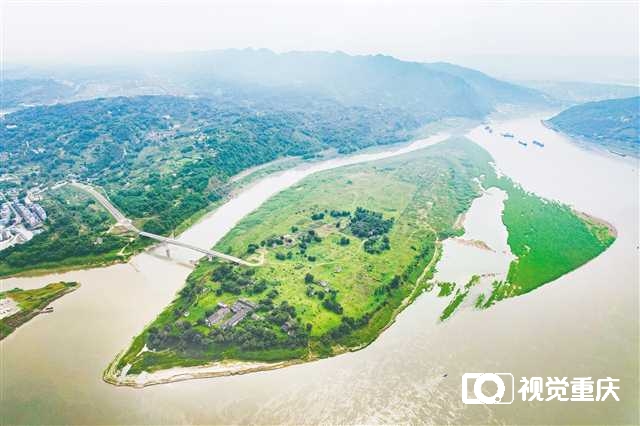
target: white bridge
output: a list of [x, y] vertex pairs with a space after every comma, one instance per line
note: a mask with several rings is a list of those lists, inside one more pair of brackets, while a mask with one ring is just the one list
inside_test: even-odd
[[254, 263], [248, 262], [242, 259], [213, 250], [203, 248], [174, 239], [140, 230], [133, 225], [132, 221], [121, 212], [101, 193], [91, 186], [77, 182], [71, 182], [71, 185], [89, 194], [97, 200], [114, 218], [119, 226], [121, 226], [141, 236], [153, 239], [166, 244], [182, 247], [199, 252], [205, 255], [209, 258], [217, 257], [234, 263], [246, 266], [260, 266], [261, 263]]

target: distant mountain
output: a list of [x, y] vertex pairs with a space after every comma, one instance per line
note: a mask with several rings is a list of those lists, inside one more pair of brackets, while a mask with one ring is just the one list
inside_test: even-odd
[[2, 95], [0, 98], [0, 109], [7, 109], [18, 108], [26, 106], [55, 103], [67, 99], [73, 95], [75, 89], [72, 84], [67, 84], [51, 79], [46, 78], [42, 79], [27, 78], [23, 79], [5, 79], [2, 83]]
[[[93, 67], [58, 68], [52, 71], [54, 78], [76, 82], [78, 90], [68, 101], [107, 96], [131, 96], [145, 94], [195, 95], [220, 99], [227, 96], [244, 97], [249, 103], [258, 98], [297, 98], [302, 95], [323, 98], [338, 102], [347, 107], [362, 107], [384, 110], [396, 110], [424, 123], [446, 117], [482, 118], [503, 103], [534, 105], [544, 104], [547, 100], [541, 93], [509, 83], [499, 81], [479, 72], [449, 64], [427, 64], [403, 61], [384, 55], [354, 56], [339, 52], [292, 52], [279, 54], [265, 49], [230, 49], [214, 51], [181, 53], [143, 57], [136, 63], [103, 68]], [[21, 68], [19, 73], [14, 72], [8, 77], [31, 75]], [[39, 70], [32, 73], [40, 78], [47, 73]]]
[[520, 83], [523, 85], [532, 88], [566, 104], [572, 104], [611, 99], [627, 98], [640, 95], [640, 88], [636, 86], [632, 86], [616, 84], [609, 84], [582, 82], [542, 81], [529, 81]]
[[444, 62], [427, 63], [423, 66], [433, 71], [440, 72], [455, 76], [462, 79], [473, 88], [475, 92], [494, 106], [501, 104], [518, 104], [534, 106], [537, 105], [544, 105], [552, 102], [552, 98], [534, 89], [503, 81], [493, 78], [479, 71]]
[[223, 91], [237, 89], [246, 91], [273, 90], [292, 90], [332, 99], [346, 106], [397, 109], [410, 114], [423, 121], [429, 121], [447, 116], [457, 116], [479, 118], [492, 111], [492, 105], [462, 79], [450, 74], [430, 70], [418, 63], [401, 61], [388, 56], [353, 56], [342, 53], [312, 52], [294, 52], [278, 54], [268, 50], [240, 49], [178, 54], [163, 60], [154, 66], [155, 72], [174, 81], [179, 81], [195, 93], [203, 95], [214, 95]]
[[640, 97], [629, 98], [590, 102], [572, 107], [560, 113], [546, 122], [551, 128], [608, 149], [617, 153], [639, 157], [640, 151]]

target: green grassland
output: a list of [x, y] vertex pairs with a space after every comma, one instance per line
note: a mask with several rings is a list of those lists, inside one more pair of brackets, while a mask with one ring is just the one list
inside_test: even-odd
[[36, 316], [40, 311], [46, 307], [53, 301], [72, 291], [76, 290], [80, 285], [75, 282], [59, 282], [50, 284], [44, 287], [30, 290], [22, 290], [18, 288], [4, 292], [0, 292], [0, 299], [9, 297], [15, 301], [20, 308], [20, 311], [10, 316], [0, 320], [0, 340], [7, 336], [20, 326]]
[[[131, 372], [150, 371], [177, 365], [193, 365], [221, 359], [274, 360], [324, 357], [370, 343], [415, 293], [416, 283], [424, 285], [433, 270], [438, 241], [456, 232], [453, 228], [456, 217], [467, 210], [480, 189], [475, 178], [491, 172], [489, 154], [466, 139], [458, 139], [411, 154], [368, 164], [351, 166], [316, 174], [273, 197], [259, 209], [242, 220], [215, 248], [227, 253], [255, 261], [265, 258], [263, 266], [252, 268], [230, 266], [219, 261], [201, 261], [174, 302], [138, 337], [119, 361], [120, 367], [132, 363]], [[258, 305], [258, 309], [231, 330], [207, 326], [204, 322], [220, 302], [230, 305], [241, 297]], [[389, 229], [378, 236], [357, 237], [352, 222], [359, 206], [380, 219], [376, 224], [393, 222]], [[365, 251], [367, 239], [377, 239], [371, 252]], [[284, 321], [291, 327], [287, 333], [282, 328]], [[153, 350], [139, 353], [144, 345]], [[428, 266], [426, 277], [418, 280]]]
[[[605, 251], [615, 240], [615, 230], [611, 225], [583, 213], [577, 212], [565, 204], [544, 199], [526, 191], [506, 177], [497, 177], [494, 172], [482, 177], [483, 187], [497, 187], [507, 192], [508, 197], [505, 201], [502, 219], [508, 232], [508, 244], [511, 250], [517, 257], [510, 265], [506, 280], [493, 282], [491, 291], [479, 294], [474, 302], [474, 306], [479, 309], [486, 309], [501, 300], [526, 294], [576, 269]], [[450, 302], [441, 315], [441, 321], [449, 318], [464, 300], [468, 292], [458, 288], [451, 298]], [[455, 283], [437, 283], [439, 297], [447, 297], [454, 293]]]
[[576, 212], [566, 205], [561, 203], [544, 199], [526, 191], [506, 177], [497, 178], [493, 174], [483, 183], [488, 186], [496, 186], [506, 191], [508, 195], [505, 205], [502, 218], [509, 234], [507, 243], [517, 258], [510, 265], [506, 283], [498, 283], [490, 299], [490, 303], [508, 296], [515, 296], [527, 293], [577, 268], [605, 251], [615, 240], [615, 231], [606, 224], [588, 216]]

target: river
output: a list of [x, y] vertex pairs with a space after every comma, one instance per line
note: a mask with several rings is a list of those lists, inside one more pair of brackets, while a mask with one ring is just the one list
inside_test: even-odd
[[[437, 322], [443, 301], [425, 294], [398, 316], [397, 321], [370, 346], [358, 352], [278, 370], [240, 376], [188, 381], [139, 389], [110, 386], [101, 380], [103, 369], [158, 312], [170, 302], [190, 271], [189, 263], [197, 256], [187, 250], [171, 249], [172, 260], [167, 260], [162, 249], [136, 256], [130, 263], [103, 268], [38, 277], [3, 280], [1, 288], [33, 288], [59, 279], [81, 281], [81, 289], [54, 302], [55, 313], [37, 317], [0, 343], [0, 423], [96, 424], [259, 423], [513, 423], [638, 423], [638, 163], [581, 149], [540, 124], [538, 115], [529, 118], [491, 123], [496, 131], [490, 135], [479, 126], [468, 135], [494, 155], [498, 168], [530, 190], [563, 201], [614, 224], [620, 236], [610, 249], [587, 265], [526, 296], [501, 302], [487, 311], [461, 310], [443, 324]], [[548, 402], [535, 404], [516, 401], [513, 405], [467, 406], [460, 401], [461, 374], [480, 371], [509, 372], [516, 376], [610, 376], [621, 380], [620, 401], [584, 403]], [[393, 152], [377, 152], [302, 166], [261, 180], [181, 235], [182, 240], [210, 247], [240, 219], [273, 194], [313, 172], [354, 162], [384, 158]], [[542, 140], [546, 147], [522, 146], [496, 135], [501, 129], [515, 133], [517, 137]], [[421, 144], [427, 145], [440, 139], [434, 137]]]

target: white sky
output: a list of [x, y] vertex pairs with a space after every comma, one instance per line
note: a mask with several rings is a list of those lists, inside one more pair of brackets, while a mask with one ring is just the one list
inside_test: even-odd
[[[352, 54], [385, 53], [404, 59], [423, 61], [446, 60], [477, 67], [510, 78], [536, 78], [585, 79], [607, 81], [637, 80], [639, 14], [640, 2], [588, 1], [387, 1], [369, 0], [333, 1], [211, 0], [207, 1], [117, 0], [104, 1], [0, 0], [2, 7], [2, 31], [3, 59], [8, 62], [45, 61], [71, 62], [103, 60], [141, 52], [197, 50], [236, 47], [266, 47], [277, 51], [300, 50], [341, 50]], [[601, 57], [627, 57], [605, 60]]]

